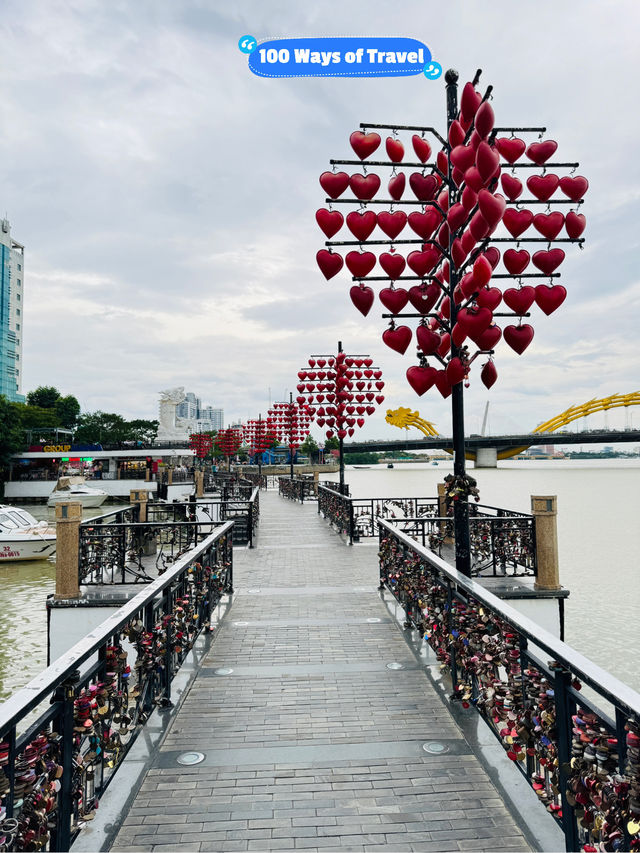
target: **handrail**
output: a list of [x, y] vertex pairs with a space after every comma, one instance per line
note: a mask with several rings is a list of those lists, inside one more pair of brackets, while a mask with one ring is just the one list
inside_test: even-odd
[[[450, 672], [455, 696], [466, 707], [473, 705], [563, 829], [568, 851], [604, 842], [603, 826], [609, 826], [607, 838], [615, 830], [618, 850], [630, 850], [631, 837], [640, 838], [629, 816], [629, 785], [640, 787], [640, 763], [630, 761], [628, 749], [640, 745], [640, 695], [478, 583], [462, 574], [388, 521], [380, 519], [380, 582], [403, 606], [406, 617], [405, 628], [417, 628]], [[613, 707], [613, 715], [579, 691], [584, 684]], [[577, 817], [587, 812], [591, 816], [578, 825]]]
[[[6, 849], [24, 849], [29, 846], [30, 810], [36, 796], [55, 800], [38, 838], [50, 850], [68, 851], [84, 817], [93, 813], [97, 799], [103, 794], [155, 705], [171, 706], [171, 681], [201, 632], [210, 626], [211, 615], [223, 596], [233, 592], [232, 522], [228, 522], [208, 536], [201, 544], [176, 562], [163, 576], [155, 580], [0, 706], [0, 750], [8, 754], [2, 768], [10, 789], [0, 797], [8, 818], [18, 818], [9, 832], [3, 824]], [[59, 769], [60, 788], [50, 787], [49, 765]], [[17, 729], [36, 708], [39, 716], [21, 735]], [[25, 770], [42, 765], [46, 758], [47, 772], [24, 776]], [[135, 660], [129, 664], [124, 640], [134, 647]], [[15, 835], [26, 832], [20, 840]]]

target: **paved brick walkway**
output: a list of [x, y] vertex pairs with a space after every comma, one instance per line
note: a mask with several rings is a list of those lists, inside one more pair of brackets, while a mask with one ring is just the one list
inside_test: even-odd
[[[236, 595], [231, 609], [126, 818], [111, 850], [200, 851], [273, 850], [442, 851], [529, 850], [527, 843], [443, 703], [428, 682], [377, 593], [376, 549], [373, 543], [347, 548], [309, 504], [301, 506], [271, 493], [262, 496], [258, 548], [234, 553]], [[178, 754], [193, 750], [205, 753], [205, 761], [191, 769], [177, 765]], [[446, 745], [447, 754], [431, 755], [422, 748], [429, 741]], [[401, 663], [403, 669], [389, 669], [388, 663]]]

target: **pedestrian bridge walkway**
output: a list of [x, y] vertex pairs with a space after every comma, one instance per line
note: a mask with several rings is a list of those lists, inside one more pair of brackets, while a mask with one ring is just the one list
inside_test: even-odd
[[[234, 552], [234, 600], [135, 798], [111, 849], [115, 851], [357, 850], [430, 851], [529, 850], [527, 840], [433, 684], [377, 589], [377, 552], [374, 542], [350, 547], [317, 515], [315, 505], [293, 503], [269, 492], [263, 496], [258, 547]], [[203, 762], [189, 768], [176, 761], [185, 752], [203, 752]]]

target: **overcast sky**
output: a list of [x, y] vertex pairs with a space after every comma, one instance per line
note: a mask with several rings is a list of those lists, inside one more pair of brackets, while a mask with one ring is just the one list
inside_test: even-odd
[[315, 253], [325, 242], [313, 216], [326, 198], [317, 181], [330, 157], [352, 157], [347, 137], [362, 121], [445, 126], [444, 82], [415, 78], [262, 79], [251, 74], [237, 46], [239, 36], [399, 35], [423, 40], [443, 67], [457, 67], [464, 82], [483, 67], [482, 85], [493, 84], [497, 124], [546, 125], [564, 160], [578, 160], [588, 179], [586, 249], [569, 248], [561, 272], [570, 297], [554, 315], [534, 314], [535, 340], [522, 357], [501, 344], [496, 355], [499, 380], [488, 393], [474, 370], [466, 404], [468, 432], [478, 431], [486, 400], [491, 399], [491, 431], [525, 431], [570, 405], [595, 397], [638, 389], [640, 298], [638, 256], [640, 199], [637, 148], [639, 134], [638, 0], [537, 0], [533, 5], [504, 0], [370, 2], [215, 2], [211, 0], [2, 0], [0, 31], [2, 94], [0, 101], [0, 212], [10, 219], [13, 237], [26, 245], [23, 391], [45, 383], [77, 396], [84, 410], [118, 411], [129, 417], [156, 417], [159, 390], [181, 384], [210, 404], [224, 407], [226, 419], [254, 417], [295, 387], [297, 371], [310, 353], [332, 351], [340, 339], [348, 352], [370, 352], [385, 373], [387, 399], [361, 435], [399, 437], [397, 430], [383, 423], [386, 407], [412, 406], [450, 435], [450, 409], [435, 390], [418, 399], [403, 376], [414, 360], [384, 347], [379, 305], [364, 319], [349, 301], [350, 279], [345, 271], [327, 283], [316, 266]]

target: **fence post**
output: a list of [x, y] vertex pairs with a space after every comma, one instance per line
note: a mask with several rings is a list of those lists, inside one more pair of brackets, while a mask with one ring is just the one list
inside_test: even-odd
[[56, 588], [54, 598], [56, 600], [76, 599], [80, 597], [79, 582], [79, 526], [82, 519], [82, 504], [78, 502], [69, 502], [56, 505]]
[[196, 498], [202, 498], [204, 495], [204, 472], [200, 471], [196, 471], [194, 474]]
[[559, 580], [558, 543], [557, 534], [557, 496], [531, 496], [531, 505], [535, 526], [535, 539], [537, 574], [534, 588], [539, 589], [557, 590], [561, 588]]
[[[447, 515], [447, 510], [445, 496], [445, 492], [446, 488], [444, 483], [437, 483], [438, 501], [438, 513], [441, 518], [445, 518]], [[452, 544], [453, 540], [452, 538], [447, 536], [448, 537], [443, 537], [443, 544]], [[446, 527], [446, 523], [441, 523], [441, 526]], [[445, 531], [441, 530], [441, 536]]]
[[147, 519], [147, 512], [148, 492], [145, 490], [130, 490], [130, 503], [137, 507], [137, 518], [140, 523], [146, 523]]
[[173, 481], [173, 468], [169, 468], [167, 472], [167, 485], [172, 485]]
[[354, 516], [353, 501], [348, 499], [349, 515], [349, 545], [353, 545], [354, 541]]

